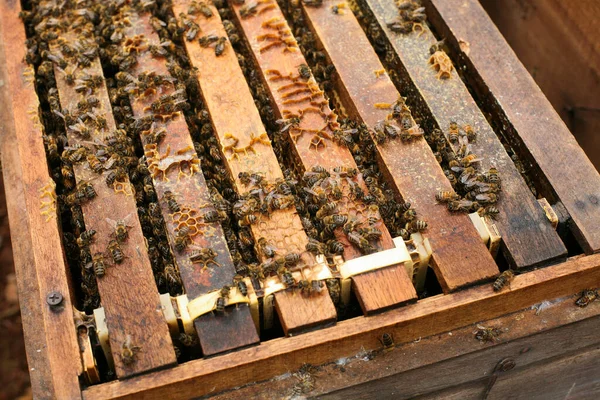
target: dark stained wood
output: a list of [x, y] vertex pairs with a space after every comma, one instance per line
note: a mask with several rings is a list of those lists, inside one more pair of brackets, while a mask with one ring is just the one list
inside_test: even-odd
[[[208, 211], [213, 209], [208, 188], [200, 167], [200, 162], [195, 151], [188, 127], [182, 113], [178, 112], [177, 116], [164, 122], [155, 120], [157, 130], [163, 128], [167, 129], [167, 135], [153, 151], [148, 135], [140, 134], [155, 188], [167, 228], [169, 240], [173, 249], [176, 232], [179, 226], [175, 215], [170, 212], [165, 196], [166, 191], [172, 192], [180, 206], [196, 212], [195, 227], [191, 228], [193, 242], [185, 250], [180, 252], [173, 250], [173, 255], [180, 273], [186, 293], [190, 300], [216, 289], [232, 284], [235, 268], [227, 247], [223, 231], [219, 223], [207, 223], [201, 216]], [[200, 344], [205, 355], [209, 355], [260, 342], [255, 327], [252, 322], [249, 307], [242, 305], [223, 315], [210, 315], [194, 322], [198, 333], [205, 333], [208, 337], [199, 336]], [[146, 45], [160, 45], [161, 40], [153, 29], [150, 20], [151, 15], [145, 13], [140, 15], [124, 5], [121, 11], [123, 15], [127, 15], [132, 24], [123, 31], [126, 38], [142, 34]], [[142, 49], [137, 56], [138, 64], [129, 72], [136, 77], [142, 72], [151, 70], [160, 75], [169, 75], [165, 58], [154, 58], [148, 49]], [[162, 85], [156, 92], [144, 98], [131, 96], [132, 109], [135, 117], [139, 118], [151, 112], [145, 109], [162, 95], [173, 93], [175, 89], [173, 85]], [[188, 258], [193, 251], [205, 247], [209, 247], [216, 251], [218, 267], [212, 266], [206, 269], [199, 263], [192, 264]], [[159, 162], [155, 174], [152, 167], [152, 162]], [[170, 153], [173, 158], [164, 157]], [[220, 335], [211, 332], [216, 330]], [[210, 341], [218, 337], [218, 341]]]
[[[424, 235], [429, 239], [433, 250], [432, 261], [439, 282], [445, 292], [495, 276], [498, 272], [497, 267], [467, 215], [451, 215], [442, 205], [436, 204], [435, 195], [439, 190], [453, 190], [424, 138], [406, 144], [397, 139], [377, 146], [380, 161], [380, 166], [405, 200], [410, 202], [429, 225]], [[337, 84], [341, 100], [350, 115], [372, 126], [387, 116], [391, 110], [375, 108], [375, 103], [393, 103], [400, 95], [387, 75], [378, 76], [373, 72], [384, 69], [353, 14], [349, 12], [333, 15], [329, 7], [335, 2], [325, 2], [322, 7], [304, 7], [307, 19], [330, 60], [336, 67]]]
[[[198, 68], [197, 76], [204, 101], [211, 117], [215, 132], [220, 144], [225, 163], [233, 178], [235, 187], [238, 193], [245, 194], [254, 187], [242, 184], [238, 176], [240, 172], [259, 173], [271, 182], [284, 177], [266, 132], [231, 44], [227, 42], [225, 52], [217, 58], [213, 47], [202, 48], [198, 41], [186, 41], [185, 43], [192, 65]], [[308, 239], [296, 210], [292, 208], [278, 210], [268, 216], [261, 216], [258, 222], [249, 226], [256, 244], [260, 238], [265, 238], [276, 250], [278, 257], [291, 252], [300, 254], [304, 265], [310, 266], [316, 263], [315, 257], [305, 249]], [[283, 291], [275, 294], [276, 303], [283, 329], [286, 334], [297, 333], [309, 327], [330, 324], [336, 320], [336, 311], [328, 292], [324, 290], [309, 296], [303, 296], [291, 291]], [[208, 19], [201, 14], [187, 16], [199, 25], [202, 33], [213, 33], [219, 36], [227, 36], [215, 6], [210, 6], [214, 15]], [[176, 1], [173, 8], [174, 14], [186, 13], [191, 1]], [[235, 153], [236, 148], [242, 148], [250, 146], [245, 152]], [[257, 248], [257, 253], [262, 262], [266, 260]], [[252, 138], [260, 138], [259, 142], [252, 144]], [[234, 144], [237, 139], [240, 143]]]
[[[259, 39], [266, 35], [276, 35], [290, 29], [278, 5], [274, 0], [266, 3], [265, 10], [250, 18], [240, 18], [240, 6], [233, 6], [238, 23], [249, 44], [256, 63], [260, 69], [260, 76], [272, 99], [274, 112], [277, 118], [290, 118], [292, 114], [303, 115], [298, 127], [288, 130], [286, 137], [299, 168], [303, 172], [318, 164], [330, 170], [338, 166], [356, 168], [356, 164], [349, 150], [331, 140], [334, 129], [338, 128], [337, 117], [329, 107], [328, 103], [312, 76], [308, 81], [308, 86], [290, 87], [291, 84], [305, 84], [304, 80], [299, 80], [298, 66], [307, 63], [290, 32], [288, 39], [290, 43], [286, 46], [275, 46], [265, 49], [269, 42]], [[354, 290], [365, 314], [370, 314], [416, 299], [416, 293], [410, 278], [401, 265], [367, 273], [353, 277]], [[351, 200], [346, 194], [338, 204], [339, 211], [359, 219], [363, 218], [357, 210], [366, 206], [360, 202]], [[345, 244], [344, 259], [348, 260], [362, 256], [360, 251], [350, 243], [340, 227], [335, 232], [336, 238]], [[383, 233], [377, 247], [383, 250], [394, 247], [391, 235], [380, 218], [375, 226]], [[360, 173], [356, 181], [367, 190]], [[291, 76], [291, 79], [278, 79], [277, 73], [283, 76]], [[301, 87], [304, 91], [294, 94]], [[310, 92], [309, 99], [306, 92]]]
[[196, 360], [169, 370], [156, 372], [122, 382], [110, 383], [88, 388], [83, 392], [86, 399], [96, 399], [110, 397], [120, 398], [133, 397], [142, 393], [149, 399], [199, 396], [246, 384], [252, 381], [260, 381], [298, 368], [304, 363], [320, 364], [344, 357], [351, 357], [360, 352], [380, 348], [379, 339], [383, 333], [391, 333], [399, 344], [447, 331], [516, 311], [548, 299], [571, 295], [588, 287], [600, 286], [600, 255], [573, 258], [563, 263], [516, 276], [510, 287], [500, 292], [494, 292], [490, 285], [479, 286], [454, 293], [427, 298], [417, 303], [370, 317], [362, 317], [340, 322], [335, 326], [289, 338], [276, 339], [254, 347], [212, 359]]
[[[421, 34], [413, 33], [408, 35], [396, 34], [386, 26], [386, 22], [399, 14], [397, 7], [393, 1], [381, 0], [366, 0], [381, 28], [391, 44], [393, 50], [399, 57], [401, 65], [395, 66], [394, 70], [400, 73], [403, 89], [410, 95], [409, 99], [420, 105], [414, 109], [420, 115], [422, 120], [429, 120], [433, 126], [439, 127], [447, 137], [451, 121], [455, 121], [461, 126], [471, 124], [477, 134], [477, 140], [471, 144], [473, 152], [484, 159], [478, 165], [484, 172], [494, 165], [498, 170], [502, 181], [500, 200], [496, 205], [500, 212], [494, 222], [502, 238], [502, 243], [505, 255], [512, 267], [517, 269], [547, 263], [557, 259], [566, 258], [566, 249], [522, 177], [502, 144], [473, 99], [454, 68], [449, 79], [438, 79], [437, 74], [428, 61], [431, 55], [429, 49], [437, 40], [426, 26]], [[454, 150], [458, 150], [458, 145], [454, 145]]]
[[482, 0], [482, 5], [520, 60], [573, 134], [596, 168], [600, 171], [600, 155], [597, 150], [600, 146], [600, 136], [596, 134], [600, 127], [600, 100], [596, 94], [600, 89], [600, 47], [595, 38], [600, 35], [600, 25], [594, 23], [600, 15], [600, 3], [594, 0], [582, 0], [575, 2], [562, 2], [558, 0], [531, 3], [514, 0], [501, 3], [493, 0]]
[[[40, 189], [52, 181], [45, 159], [45, 150], [41, 139], [42, 129], [26, 111], [38, 109], [39, 103], [31, 79], [31, 69], [22, 61], [25, 54], [25, 31], [19, 18], [20, 2], [0, 2], [0, 55], [6, 62], [0, 63], [0, 80], [4, 83], [0, 89], [0, 150], [15, 265], [15, 269], [28, 363], [33, 395], [39, 398], [81, 398], [78, 376], [83, 372], [75, 328], [71, 310], [73, 306], [68, 274], [62, 250], [60, 230], [56, 212], [45, 215], [40, 214]], [[46, 303], [46, 295], [51, 291], [60, 291], [64, 297], [62, 307], [56, 312], [51, 310]]]
[[[539, 192], [553, 203], [560, 200], [571, 215], [572, 221], [571, 228], [583, 249], [588, 253], [600, 251], [600, 232], [597, 228], [600, 222], [600, 175], [596, 170], [565, 125], [489, 18], [478, 2], [473, 0], [463, 0], [460, 7], [454, 6], [447, 2], [434, 0], [428, 3], [430, 20], [441, 36], [445, 37], [455, 53], [454, 61], [467, 72], [468, 82], [474, 89], [485, 110], [491, 113], [495, 125], [501, 128], [502, 133], [532, 165], [536, 184]], [[464, 51], [460, 50], [459, 39], [463, 44]]]
[[[513, 357], [518, 368], [526, 368], [564, 354], [579, 352], [598, 342], [595, 326], [600, 319], [600, 304], [581, 309], [575, 306], [573, 295], [560, 299], [555, 299], [537, 315], [535, 308], [527, 308], [492, 320], [482, 321], [477, 324], [410, 342], [383, 353], [380, 349], [372, 353], [368, 361], [364, 359], [365, 353], [321, 366], [313, 374], [315, 388], [305, 396], [323, 396], [329, 398], [379, 398], [393, 395], [397, 398], [446, 398], [447, 392], [462, 391], [466, 385], [470, 390], [481, 388], [476, 399], [480, 399], [488, 384], [493, 370], [500, 359]], [[298, 378], [293, 375], [279, 376], [267, 381], [254, 384], [215, 396], [219, 400], [260, 397], [267, 399], [281, 398], [290, 393], [293, 386], [298, 383]], [[499, 328], [502, 332], [494, 343], [481, 343], [473, 337], [478, 325]]]

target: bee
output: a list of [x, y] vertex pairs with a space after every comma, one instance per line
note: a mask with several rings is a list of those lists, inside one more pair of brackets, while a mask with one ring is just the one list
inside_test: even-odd
[[407, 223], [405, 228], [409, 231], [418, 232], [424, 231], [427, 227], [427, 223], [425, 221], [421, 220], [414, 220]]
[[409, 208], [409, 209], [405, 211], [402, 215], [403, 219], [407, 221], [411, 221], [415, 219], [417, 216], [417, 214], [415, 210]]
[[259, 248], [260, 253], [266, 258], [271, 258], [275, 256], [276, 252], [274, 247], [270, 245], [269, 244], [267, 240], [263, 237], [259, 238], [257, 243]]
[[88, 229], [90, 230], [83, 231], [77, 239], [77, 243], [80, 248], [87, 246], [90, 244], [96, 232], [94, 229]]
[[493, 283], [492, 286], [494, 291], [497, 292], [501, 290], [505, 286], [511, 282], [514, 278], [514, 273], [513, 271], [509, 269], [501, 273], [498, 277]]
[[464, 157], [460, 160], [460, 164], [465, 168], [470, 166], [475, 163], [479, 162], [484, 159], [479, 157], [474, 154], [469, 154]]
[[179, 341], [183, 346], [188, 347], [193, 347], [196, 343], [196, 338], [194, 335], [183, 333], [181, 333], [178, 338]]
[[303, 63], [298, 66], [298, 70], [300, 77], [301, 77], [306, 80], [310, 79], [311, 75], [311, 72], [309, 67], [304, 63]]
[[481, 204], [493, 204], [497, 202], [498, 201], [498, 197], [496, 194], [492, 193], [484, 193], [480, 194], [476, 194], [475, 199]]
[[119, 243], [122, 243], [126, 241], [128, 237], [128, 230], [123, 220], [119, 220], [116, 225], [114, 234], [116, 239]]
[[95, 253], [92, 259], [92, 267], [96, 276], [99, 278], [104, 276], [106, 270], [104, 262], [104, 256], [102, 253], [98, 252], [99, 253]]
[[361, 251], [368, 252], [372, 252], [372, 247], [367, 239], [363, 237], [359, 233], [355, 232], [351, 232], [351, 233], [347, 235], [349, 241], [354, 245], [358, 247]]
[[248, 289], [246, 284], [241, 275], [235, 275], [234, 278], [234, 282], [235, 282], [239, 292], [244, 296], [248, 296]]
[[386, 333], [384, 333], [379, 340], [385, 349], [388, 349], [394, 346], [394, 340], [392, 334]]
[[75, 164], [82, 160], [87, 154], [88, 150], [86, 147], [80, 146], [82, 147], [77, 147], [66, 149], [63, 151], [62, 156], [63, 160], [65, 160], [70, 163]]
[[474, 333], [476, 339], [483, 343], [490, 342], [496, 342], [497, 338], [502, 332], [500, 329], [492, 327], [490, 328], [479, 325], [477, 325], [477, 329]]
[[484, 175], [486, 182], [493, 183], [500, 183], [500, 178], [498, 174], [498, 170], [496, 169], [497, 168], [492, 166], [486, 174]]
[[454, 191], [438, 191], [436, 195], [436, 200], [439, 202], [443, 203], [447, 203], [454, 200], [459, 200], [461, 196], [457, 195]]
[[282, 179], [278, 179], [275, 183], [276, 189], [279, 194], [284, 195], [292, 195], [292, 191], [291, 187], [286, 181]]
[[176, 268], [173, 263], [165, 265], [162, 275], [170, 287], [175, 288], [181, 286], [181, 280]]
[[244, 227], [249, 226], [252, 224], [256, 223], [257, 219], [257, 217], [256, 216], [252, 214], [247, 214], [249, 215], [246, 215], [238, 221], [238, 225], [241, 227]]
[[339, 241], [334, 239], [330, 239], [332, 240], [327, 241], [327, 247], [330, 253], [332, 254], [336, 254], [338, 255], [343, 254], [344, 250], [344, 245]]
[[243, 246], [246, 247], [252, 246], [254, 243], [253, 237], [248, 229], [240, 229], [239, 234], [240, 241]]
[[105, 179], [107, 186], [112, 186], [115, 181], [120, 181], [126, 178], [126, 174], [125, 170], [119, 167], [117, 169], [110, 171], [107, 175]]
[[60, 157], [58, 153], [58, 146], [56, 138], [53, 136], [48, 135], [44, 135], [43, 138], [44, 142], [46, 145], [49, 157], [52, 160], [58, 160]]
[[410, 233], [407, 229], [401, 228], [398, 231], [398, 235], [404, 239], [405, 240], [409, 240], [410, 238]]
[[243, 5], [239, 10], [241, 18], [243, 19], [247, 18], [256, 14], [257, 10], [258, 3], [254, 1], [250, 3]]
[[458, 182], [458, 181], [456, 177], [452, 171], [448, 170], [444, 170], [444, 173], [446, 177], [449, 181], [452, 186], [454, 187]]
[[576, 300], [575, 304], [579, 307], [585, 307], [590, 303], [598, 298], [599, 294], [597, 290], [595, 289], [587, 289], [582, 291], [581, 296]]
[[211, 210], [202, 215], [205, 222], [210, 223], [222, 221], [227, 219], [227, 215], [225, 212], [216, 210]]
[[472, 126], [468, 124], [463, 127], [463, 129], [464, 131], [467, 136], [469, 142], [475, 142], [476, 140], [477, 135]]
[[289, 270], [284, 266], [278, 269], [277, 273], [280, 278], [282, 282], [287, 288], [291, 288], [295, 287], [296, 283], [295, 280]]
[[472, 209], [479, 209], [479, 205], [477, 202], [466, 200], [456, 200], [448, 202], [448, 209], [449, 211], [458, 212], [468, 212]]
[[348, 215], [334, 214], [330, 215], [323, 218], [323, 223], [330, 226], [334, 227], [343, 226], [348, 220]]
[[121, 248], [119, 244], [116, 240], [111, 240], [108, 245], [107, 249], [110, 253], [113, 259], [113, 260], [116, 264], [120, 264], [124, 260], [124, 256], [122, 252]]
[[359, 232], [362, 236], [368, 240], [378, 240], [382, 235], [382, 233], [379, 229], [375, 228], [367, 228], [369, 229], [364, 229]]
[[88, 155], [87, 156], [87, 160], [89, 164], [89, 165], [93, 172], [100, 174], [104, 168], [103, 165], [95, 155], [91, 154], [90, 154]]
[[485, 207], [482, 207], [477, 211], [480, 216], [488, 216], [492, 218], [492, 219], [496, 219], [496, 218], [499, 213], [499, 209], [493, 205], [489, 205]]
[[123, 343], [122, 347], [121, 356], [123, 364], [130, 365], [134, 363], [136, 354], [140, 351], [141, 347], [132, 345], [131, 340], [131, 336], [127, 334], [126, 339]]
[[459, 135], [459, 128], [458, 124], [454, 121], [450, 122], [448, 137], [450, 142], [453, 143], [458, 143]]
[[170, 212], [173, 213], [179, 212], [182, 210], [181, 209], [175, 198], [174, 194], [170, 191], [165, 191], [164, 193], [164, 197], [167, 203]]
[[211, 44], [216, 42], [220, 39], [219, 38], [217, 35], [211, 34], [201, 37], [200, 37], [198, 41], [201, 47], [207, 47]]
[[324, 245], [320, 242], [310, 237], [306, 245], [306, 250], [316, 255], [325, 253], [324, 252]]
[[331, 214], [335, 211], [337, 206], [335, 202], [328, 202], [321, 206], [315, 215], [317, 219], [322, 219]]
[[217, 263], [213, 260], [217, 257], [217, 252], [210, 248], [202, 248], [202, 249], [194, 251], [189, 258], [192, 263], [202, 263], [206, 266], [211, 263]]
[[333, 169], [333, 171], [343, 178], [345, 177], [352, 178], [356, 177], [359, 171], [355, 168], [350, 167], [338, 166]]
[[218, 58], [220, 56], [224, 53], [226, 46], [227, 42], [227, 38], [225, 37], [220, 37], [217, 41], [215, 47], [215, 54]]
[[220, 290], [219, 295], [215, 303], [215, 310], [216, 312], [221, 314], [225, 312], [225, 307], [227, 304], [227, 300], [229, 296], [230, 290], [229, 286], [225, 286]]
[[286, 267], [287, 266], [293, 266], [297, 264], [300, 260], [301, 259], [300, 254], [291, 252], [291, 253], [286, 254], [284, 258]]
[[96, 198], [97, 194], [93, 187], [91, 183], [87, 182], [86, 182], [79, 184], [79, 188], [78, 190], [84, 194], [87, 199], [91, 199]]
[[186, 226], [182, 226], [177, 232], [175, 236], [175, 244], [174, 246], [176, 251], [181, 252], [183, 252], [191, 241], [190, 232], [189, 228]]

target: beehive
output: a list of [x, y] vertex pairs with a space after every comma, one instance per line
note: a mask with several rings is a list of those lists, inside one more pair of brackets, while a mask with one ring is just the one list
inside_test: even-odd
[[[364, 351], [391, 347], [495, 317], [599, 285], [599, 256], [566, 257], [600, 250], [600, 176], [481, 10], [469, 1], [461, 8], [432, 0], [424, 10], [417, 3], [369, 0], [356, 3], [331, 1], [276, 2], [272, 0], [208, 3], [184, 0], [169, 2], [67, 3], [41, 2], [2, 4], [2, 35], [5, 55], [7, 127], [2, 154], [19, 280], [35, 392], [48, 397], [199, 396], [266, 379], [309, 363], [317, 365]], [[490, 284], [508, 267], [518, 275], [496, 291]], [[291, 394], [310, 393], [314, 388], [310, 381]]]

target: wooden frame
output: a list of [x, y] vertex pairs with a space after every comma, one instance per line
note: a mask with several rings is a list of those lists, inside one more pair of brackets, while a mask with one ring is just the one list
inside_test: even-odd
[[[172, 368], [152, 372], [123, 380], [82, 388], [78, 380], [82, 370], [71, 312], [70, 284], [60, 245], [60, 231], [55, 219], [48, 223], [39, 215], [40, 188], [51, 179], [46, 165], [33, 165], [35, 159], [43, 157], [44, 149], [38, 136], [41, 130], [26, 112], [29, 108], [38, 104], [33, 90], [22, 73], [26, 69], [20, 63], [24, 48], [16, 38], [24, 37], [22, 24], [16, 17], [14, 0], [1, 4], [1, 14], [0, 35], [5, 53], [14, 57], [0, 72], [7, 83], [2, 91], [3, 117], [2, 158], [9, 214], [14, 241], [15, 259], [25, 330], [27, 350], [35, 396], [43, 397], [100, 399], [105, 398], [186, 398], [212, 394], [296, 370], [305, 363], [320, 364], [381, 349], [380, 339], [384, 333], [391, 334], [402, 347], [389, 353], [388, 362], [402, 358], [399, 349], [420, 351], [424, 358], [419, 360], [410, 357], [395, 370], [386, 372], [385, 362], [373, 365], [372, 374], [350, 381], [332, 379], [329, 385], [317, 388], [316, 395], [341, 390], [332, 397], [348, 396], [342, 388], [371, 381], [356, 393], [367, 397], [382, 383], [392, 390], [399, 389], [400, 383], [422, 374], [426, 365], [437, 364], [430, 373], [455, 368], [458, 364], [451, 364], [452, 349], [463, 355], [462, 361], [472, 362], [485, 360], [485, 370], [492, 373], [492, 378], [471, 375], [460, 381], [460, 386], [450, 387], [448, 376], [434, 388], [414, 387], [402, 394], [427, 398], [443, 395], [474, 396], [494, 383], [502, 394], [509, 390], [511, 382], [523, 382], [536, 376], [536, 363], [546, 362], [551, 371], [562, 371], [570, 362], [581, 366], [587, 371], [596, 371], [592, 361], [598, 351], [582, 356], [582, 351], [593, 350], [597, 344], [594, 333], [600, 313], [597, 302], [584, 309], [573, 308], [572, 297], [562, 301], [555, 311], [548, 311], [548, 332], [534, 336], [537, 327], [532, 316], [525, 316], [524, 327], [507, 332], [508, 346], [490, 345], [488, 354], [470, 347], [447, 347], [434, 343], [436, 338], [420, 340], [447, 331], [465, 339], [472, 335], [473, 327], [459, 328], [498, 317], [505, 323], [516, 320], [516, 316], [507, 315], [548, 300], [569, 296], [588, 288], [600, 286], [600, 254], [573, 257], [562, 263], [518, 275], [504, 291], [494, 292], [488, 284], [471, 287], [462, 291], [427, 298], [406, 306], [375, 315], [358, 317], [340, 322], [335, 326], [297, 336], [270, 340], [253, 347], [214, 357], [191, 361]], [[521, 352], [529, 346], [541, 345], [582, 333], [583, 341], [571, 341], [568, 346], [533, 352], [526, 351], [523, 376], [519, 378], [517, 372], [495, 373], [496, 363], [506, 350]], [[52, 289], [64, 293], [63, 306], [58, 312], [47, 304], [46, 296]], [[589, 253], [596, 251], [594, 228], [587, 227], [583, 234]], [[574, 158], [586, 166], [586, 159], [574, 148]], [[555, 115], [543, 101], [539, 106], [546, 115]], [[547, 179], [553, 186], [556, 180], [545, 165]], [[505, 111], [522, 138], [513, 114]], [[590, 182], [596, 182], [597, 175], [586, 169]], [[571, 215], [576, 226], [584, 223], [584, 219]], [[507, 46], [501, 39], [496, 38], [495, 46]], [[251, 394], [254, 389], [249, 387], [243, 392]], [[358, 364], [347, 368], [363, 368]]]

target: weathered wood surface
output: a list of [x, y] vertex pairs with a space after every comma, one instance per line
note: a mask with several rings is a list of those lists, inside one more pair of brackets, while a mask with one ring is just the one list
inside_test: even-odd
[[[437, 204], [435, 196], [439, 190], [452, 190], [449, 182], [424, 139], [418, 139], [406, 144], [398, 139], [382, 144], [377, 144], [380, 166], [403, 198], [410, 203], [428, 224], [425, 235], [429, 240], [433, 251], [432, 262], [439, 282], [445, 292], [495, 276], [498, 272], [497, 267], [467, 215], [451, 215], [444, 206]], [[337, 85], [341, 100], [350, 115], [372, 126], [387, 117], [391, 110], [374, 107], [376, 103], [394, 103], [400, 95], [386, 73], [378, 77], [374, 72], [384, 69], [354, 15], [349, 12], [333, 14], [330, 9], [334, 2], [325, 2], [322, 7], [304, 7], [307, 19], [330, 60], [336, 66]]]
[[474, 88], [478, 98], [484, 105], [484, 110], [493, 115], [493, 122], [507, 139], [532, 166], [536, 185], [539, 192], [553, 203], [560, 200], [572, 217], [571, 229], [586, 253], [600, 252], [600, 232], [597, 228], [600, 223], [600, 176], [575, 139], [489, 18], [478, 2], [471, 0], [465, 0], [460, 3], [433, 0], [428, 2], [429, 18], [437, 31], [452, 48], [459, 68], [464, 69], [469, 85]]
[[[97, 277], [98, 289], [106, 315], [110, 344], [117, 376], [122, 378], [163, 367], [176, 362], [169, 331], [160, 306], [159, 295], [156, 287], [139, 220], [132, 187], [127, 179], [121, 182], [123, 190], [117, 191], [105, 183], [106, 177], [111, 171], [103, 169], [101, 174], [95, 173], [86, 161], [72, 165], [77, 185], [90, 183], [98, 196], [81, 204], [86, 229], [93, 229], [97, 232], [89, 246], [92, 256], [101, 253], [107, 267], [105, 276]], [[101, 104], [93, 111], [106, 119], [106, 127], [95, 130], [90, 139], [101, 142], [116, 129], [106, 86], [102, 84], [93, 92]], [[86, 96], [77, 92], [74, 85], [69, 85], [65, 79], [65, 72], [55, 65], [54, 71], [63, 114], [69, 111], [72, 115], [77, 113], [77, 103]], [[109, 242], [115, 238], [114, 232], [118, 221], [124, 221], [128, 228], [128, 239], [119, 245], [125, 257], [120, 264], [114, 263], [108, 247]], [[128, 342], [133, 346], [144, 347], [143, 357], [136, 356], [135, 362], [126, 365], [121, 354], [123, 345]], [[89, 67], [78, 66], [77, 74], [83, 74], [103, 76], [100, 60], [96, 57]], [[67, 136], [70, 146], [80, 145], [90, 147], [89, 141], [67, 127]], [[51, 50], [66, 59], [58, 47], [51, 44]], [[64, 31], [64, 38], [73, 41], [76, 36]], [[132, 292], [131, 287], [137, 288]]]
[[[320, 165], [330, 170], [339, 166], [356, 168], [356, 164], [350, 152], [345, 146], [338, 144], [332, 140], [333, 130], [339, 128], [336, 114], [330, 109], [327, 101], [317, 85], [312, 75], [306, 83], [299, 78], [298, 67], [306, 62], [295, 40], [289, 31], [289, 27], [278, 5], [273, 0], [264, 3], [263, 9], [255, 16], [244, 18], [240, 17], [240, 6], [232, 5], [239, 26], [248, 43], [255, 61], [260, 70], [260, 76], [271, 97], [276, 118], [291, 118], [295, 115], [302, 117], [298, 126], [287, 131], [286, 137], [293, 155], [301, 172], [309, 170], [314, 166]], [[402, 265], [398, 265], [352, 277], [356, 294], [364, 313], [369, 314], [416, 299], [416, 293], [409, 277]], [[345, 196], [338, 203], [338, 211], [357, 218], [363, 218], [361, 210], [366, 206]], [[350, 243], [340, 227], [335, 232], [336, 238], [344, 244], [344, 259], [348, 260], [362, 256], [360, 251]], [[375, 226], [383, 232], [378, 247], [382, 250], [395, 247], [390, 234], [380, 219]], [[288, 44], [270, 46], [277, 41], [269, 39], [272, 35], [288, 41]], [[362, 176], [359, 172], [357, 183], [366, 190]]]
[[[202, 172], [189, 130], [182, 112], [178, 111], [172, 116], [163, 121], [155, 117], [155, 130], [166, 129], [167, 134], [157, 146], [151, 143], [150, 135], [140, 134], [155, 189], [166, 225], [173, 254], [187, 295], [190, 300], [233, 283], [233, 277], [236, 273], [220, 223], [209, 223], [204, 220], [203, 215], [214, 208], [211, 202], [209, 190]], [[203, 353], [209, 355], [257, 343], [259, 339], [247, 304], [228, 308], [224, 315], [213, 314], [204, 316], [195, 321]], [[122, 6], [121, 15], [126, 15], [130, 22], [124, 31], [125, 37], [133, 37], [138, 34], [143, 43], [137, 54], [137, 64], [130, 72], [134, 77], [150, 69], [159, 75], [169, 75], [165, 58], [152, 56], [147, 47], [152, 44], [160, 46], [161, 41], [150, 22], [151, 15], [147, 13], [139, 14], [126, 6]], [[182, 227], [176, 214], [170, 212], [165, 195], [166, 191], [171, 191], [182, 210], [186, 209], [195, 214], [193, 222], [189, 224], [192, 242], [182, 251], [175, 250], [175, 240], [178, 229]], [[153, 113], [147, 107], [164, 95], [172, 94], [175, 90], [174, 85], [166, 84], [160, 86], [155, 93], [144, 96], [131, 96], [132, 111], [137, 119]], [[212, 248], [217, 254], [216, 261], [218, 266], [212, 264], [206, 267], [199, 263], [192, 263], [189, 258], [192, 252], [202, 248]], [[214, 331], [220, 332], [216, 337]], [[208, 336], [203, 338], [202, 333]]]
[[600, 148], [600, 136], [596, 134], [600, 127], [600, 100], [596, 94], [600, 91], [600, 43], [594, 39], [600, 35], [600, 26], [594, 22], [600, 15], [600, 3], [594, 0], [582, 0], [575, 2], [562, 2], [558, 0], [539, 2], [535, 4], [513, 0], [501, 3], [493, 0], [482, 0], [482, 5], [522, 63], [534, 79], [597, 169], [600, 170], [600, 156], [596, 149]]
[[[203, 48], [198, 41], [186, 41], [185, 43], [192, 65], [198, 69], [197, 75], [203, 99], [210, 114], [215, 133], [219, 141], [225, 163], [233, 178], [237, 193], [246, 194], [255, 187], [251, 186], [240, 183], [239, 172], [258, 173], [271, 182], [284, 177], [237, 59], [230, 43], [226, 43], [224, 53], [217, 57], [212, 46]], [[276, 256], [280, 257], [293, 252], [301, 255], [301, 264], [308, 266], [316, 264], [315, 256], [306, 250], [308, 238], [294, 206], [290, 208], [275, 211], [269, 216], [260, 215], [258, 222], [250, 226], [259, 258], [262, 262], [267, 260], [256, 244], [261, 237], [275, 248]], [[327, 289], [307, 296], [285, 290], [275, 294], [276, 306], [284, 332], [290, 334], [320, 325], [330, 324], [336, 320], [336, 311]], [[189, 15], [200, 27], [202, 35], [210, 33], [223, 37], [228, 37], [216, 8], [211, 5], [213, 16], [206, 18], [200, 13], [195, 16]], [[187, 12], [191, 1], [184, 0], [174, 2], [173, 12], [177, 15]]]
[[213, 359], [197, 360], [169, 370], [155, 372], [142, 377], [133, 378], [123, 382], [109, 383], [88, 388], [83, 392], [86, 399], [96, 399], [110, 397], [121, 398], [134, 397], [143, 393], [148, 399], [199, 396], [266, 379], [298, 368], [304, 363], [320, 364], [344, 357], [351, 357], [360, 352], [380, 348], [379, 339], [383, 333], [391, 333], [398, 344], [410, 342], [425, 337], [445, 332], [519, 310], [547, 300], [571, 295], [589, 287], [600, 286], [600, 255], [573, 258], [563, 263], [516, 276], [510, 287], [500, 292], [494, 292], [491, 285], [479, 286], [454, 293], [427, 298], [415, 304], [370, 317], [362, 317], [340, 322], [334, 327], [327, 328], [290, 338], [275, 339], [260, 346], [242, 350]]
[[[35, 398], [81, 398], [78, 376], [83, 372], [72, 312], [73, 305], [68, 272], [63, 253], [57, 212], [53, 211], [46, 216], [41, 214], [41, 189], [52, 182], [47, 164], [39, 161], [46, 158], [42, 137], [42, 128], [32, 118], [38, 112], [39, 102], [33, 84], [33, 70], [23, 62], [25, 51], [25, 30], [18, 16], [21, 9], [19, 2], [0, 2], [0, 56], [5, 62], [0, 63], [0, 114], [3, 122], [0, 126], [0, 150], [15, 265], [19, 298], [32, 391]], [[50, 309], [46, 302], [46, 297], [50, 291], [59, 291], [63, 296], [63, 302], [57, 311]], [[36, 110], [35, 114], [29, 114], [27, 110]]]
[[[393, 69], [400, 74], [404, 90], [408, 95], [409, 101], [414, 101], [417, 105], [414, 110], [429, 127], [439, 127], [448, 139], [450, 122], [455, 121], [461, 127], [468, 124], [472, 126], [477, 135], [476, 141], [470, 143], [473, 153], [482, 159], [477, 166], [486, 172], [492, 166], [497, 168], [501, 177], [502, 189], [497, 207], [500, 211], [494, 222], [502, 238], [502, 244], [506, 258], [514, 269], [535, 266], [566, 257], [566, 248], [553, 228], [508, 153], [480, 110], [455, 69], [451, 70], [449, 79], [439, 79], [436, 72], [428, 60], [431, 56], [429, 48], [438, 41], [425, 24], [422, 32], [405, 35], [392, 32], [385, 23], [397, 16], [399, 12], [395, 2], [386, 0], [365, 0], [390, 43], [393, 50], [399, 57], [400, 65], [395, 65]], [[458, 145], [451, 145], [456, 152]]]
[[[538, 365], [561, 355], [579, 352], [600, 341], [595, 333], [597, 324], [600, 319], [600, 303], [594, 303], [584, 309], [574, 306], [575, 296], [569, 296], [561, 299], [552, 300], [537, 314], [537, 308], [527, 308], [498, 318], [426, 338], [422, 338], [387, 351], [378, 350], [367, 360], [359, 353], [354, 357], [324, 365], [311, 374], [314, 381], [314, 389], [303, 394], [311, 397], [322, 396], [328, 398], [378, 398], [382, 397], [444, 399], [452, 392], [478, 391], [476, 398], [481, 399], [498, 361], [510, 357], [516, 362], [515, 373], [520, 370]], [[221, 400], [260, 397], [266, 399], [276, 399], [290, 395], [299, 378], [291, 374], [222, 393], [214, 398]], [[499, 328], [501, 332], [495, 342], [480, 343], [474, 336], [478, 326]], [[501, 377], [504, 373], [499, 372], [495, 378]]]

